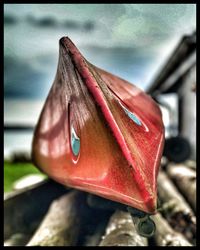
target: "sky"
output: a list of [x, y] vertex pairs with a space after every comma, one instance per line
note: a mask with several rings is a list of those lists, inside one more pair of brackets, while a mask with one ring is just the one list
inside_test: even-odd
[[153, 78], [158, 70], [160, 65], [163, 64], [183, 35], [192, 33], [196, 28], [196, 6], [193, 4], [4, 4], [4, 47], [5, 69], [4, 77], [5, 81], [5, 92], [6, 98], [42, 99], [46, 97], [54, 78], [58, 59], [58, 41], [63, 36], [69, 36], [71, 39], [81, 51], [88, 61], [133, 83], [145, 90], [151, 83]]
[[[89, 62], [107, 71], [117, 75], [134, 84], [145, 91], [163, 66], [181, 39], [183, 35], [189, 35], [196, 30], [196, 4], [4, 4], [4, 123], [23, 123], [35, 125], [39, 116], [41, 109], [53, 82], [56, 72], [59, 48], [58, 45], [59, 39], [64, 36], [68, 36], [74, 43]], [[6, 146], [10, 145], [21, 146], [25, 148], [30, 147], [31, 135], [29, 141], [27, 135], [23, 139], [20, 136], [21, 145], [19, 142], [19, 137], [14, 141], [14, 135], [8, 134], [4, 134], [4, 142]]]

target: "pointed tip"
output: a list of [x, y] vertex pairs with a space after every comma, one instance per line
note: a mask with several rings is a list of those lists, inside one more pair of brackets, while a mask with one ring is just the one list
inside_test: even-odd
[[146, 207], [149, 213], [154, 214], [157, 212], [157, 201], [156, 197], [149, 199], [146, 203]]
[[69, 47], [70, 44], [72, 47], [72, 44], [75, 48], [75, 45], [74, 44], [68, 36], [63, 36], [59, 41], [59, 45], [66, 47]]
[[149, 196], [147, 200], [145, 202], [147, 210], [148, 208], [149, 213], [154, 214], [157, 212], [157, 189], [156, 192], [152, 186], [151, 192], [149, 192]]
[[64, 36], [59, 39], [59, 43], [63, 44], [63, 42], [64, 44], [66, 40], [70, 40], [68, 36]]

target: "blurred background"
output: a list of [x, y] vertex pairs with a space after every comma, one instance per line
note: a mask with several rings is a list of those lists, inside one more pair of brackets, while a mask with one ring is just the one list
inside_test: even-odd
[[[162, 162], [165, 166], [170, 162], [180, 163], [190, 160], [189, 165], [195, 166], [196, 154], [196, 4], [190, 4], [4, 4], [4, 190], [6, 194], [14, 190], [18, 190], [45, 179], [45, 175], [41, 174], [30, 162], [30, 154], [33, 131], [46, 98], [54, 80], [58, 63], [59, 39], [64, 36], [68, 36], [78, 48], [89, 62], [103, 69], [129, 81], [148, 93], [159, 103], [162, 111], [165, 128], [166, 142]], [[23, 176], [28, 177], [21, 182], [16, 182]]]
[[[4, 4], [4, 124], [9, 125], [20, 125], [35, 126], [41, 109], [55, 76], [58, 59], [58, 41], [63, 36], [69, 36], [87, 59], [94, 64], [135, 84], [143, 90], [147, 90], [153, 82], [156, 75], [163, 66], [183, 36], [192, 33], [196, 28], [196, 6], [192, 4], [160, 4], [83, 4], [49, 4]], [[4, 153], [6, 157], [14, 150], [29, 151], [33, 131], [4, 132]]]

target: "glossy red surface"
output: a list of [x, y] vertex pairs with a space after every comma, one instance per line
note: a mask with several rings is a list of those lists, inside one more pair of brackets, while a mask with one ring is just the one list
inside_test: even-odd
[[[164, 142], [164, 131], [160, 109], [152, 98], [132, 84], [92, 65], [82, 56], [70, 39], [65, 37], [60, 40], [60, 53], [57, 72], [54, 82], [40, 116], [34, 135], [32, 151], [33, 160], [37, 166], [55, 180], [65, 185], [70, 186], [119, 202], [123, 203], [149, 213], [156, 213], [157, 191], [157, 178]], [[77, 155], [72, 151], [71, 136], [72, 126], [80, 141], [80, 149]]]

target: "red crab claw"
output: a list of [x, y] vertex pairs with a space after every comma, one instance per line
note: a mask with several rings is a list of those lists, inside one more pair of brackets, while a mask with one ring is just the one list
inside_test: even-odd
[[164, 130], [161, 115], [159, 108], [152, 98], [135, 86], [124, 80], [92, 65], [81, 54], [69, 38], [63, 37], [60, 41], [60, 49], [58, 66], [55, 79], [44, 106], [34, 133], [32, 152], [34, 163], [45, 173], [60, 183], [101, 196], [108, 199], [119, 202], [152, 214], [156, 212], [157, 192], [157, 178], [164, 142]]

